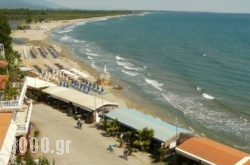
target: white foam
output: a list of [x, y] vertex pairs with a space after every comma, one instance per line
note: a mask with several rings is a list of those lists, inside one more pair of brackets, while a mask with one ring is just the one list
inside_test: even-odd
[[92, 56], [100, 56], [96, 53], [94, 53], [86, 52], [87, 55]]
[[91, 22], [100, 21], [104, 21], [110, 19], [106, 17], [101, 17], [99, 18], [95, 18], [85, 22]]
[[83, 40], [83, 41], [78, 40], [71, 37], [71, 36], [66, 35], [62, 37], [61, 37], [60, 41], [68, 43], [80, 43], [87, 42]]
[[162, 91], [162, 88], [160, 88], [164, 86], [164, 84], [160, 83], [156, 80], [148, 79], [144, 78], [147, 83], [151, 85], [155, 88], [161, 91]]
[[116, 62], [118, 65], [123, 67], [128, 70], [134, 70], [137, 71], [142, 69], [138, 67], [133, 67], [135, 66], [131, 63], [126, 61], [116, 61]]
[[124, 66], [122, 67], [127, 66], [132, 66], [134, 65], [128, 62], [118, 61], [115, 62], [120, 66]]
[[88, 56], [86, 57], [90, 60], [92, 60], [94, 59], [90, 56]]
[[125, 59], [119, 56], [114, 57], [118, 60], [125, 61]]
[[190, 119], [201, 120], [206, 120], [207, 116], [208, 117], [205, 112], [207, 111], [206, 107], [200, 102], [196, 100], [196, 97], [190, 96], [185, 96], [179, 95], [169, 91], [165, 91], [167, 92], [162, 93], [163, 98], [172, 106], [176, 109], [182, 112], [186, 116]]
[[91, 50], [87, 48], [86, 51], [88, 52], [92, 51]]
[[124, 66], [126, 69], [130, 70], [134, 70], [137, 71], [142, 69], [138, 67], [134, 67]]
[[94, 62], [91, 62], [91, 67], [96, 69], [97, 68]]
[[202, 93], [202, 96], [207, 99], [212, 100], [216, 99], [215, 98], [215, 97], [206, 93]]
[[201, 87], [197, 86], [196, 89], [197, 91], [201, 91], [203, 89]]
[[128, 75], [132, 77], [134, 77], [138, 75], [138, 73], [137, 72], [133, 72], [122, 70], [121, 71], [127, 75]]
[[86, 24], [87, 21], [81, 21], [83, 22], [78, 22], [74, 24], [77, 26]]
[[67, 33], [72, 31], [72, 29], [69, 29], [65, 30], [59, 31], [56, 33], [62, 34], [63, 33]]
[[72, 37], [66, 35], [60, 38], [62, 39], [59, 40], [64, 41], [71, 41], [72, 39]]
[[199, 98], [192, 96], [193, 97], [188, 96], [178, 95], [172, 92], [168, 91], [165, 92], [161, 94], [167, 102], [172, 106], [182, 112], [189, 120], [193, 120], [197, 122], [197, 124], [204, 126], [208, 129], [212, 130], [216, 130], [216, 132], [227, 133], [225, 134], [232, 135], [238, 137], [244, 141], [248, 141], [250, 137], [250, 122], [249, 122], [243, 117], [239, 117], [233, 113], [219, 109], [209, 109], [201, 102], [199, 101], [203, 101], [198, 97]]

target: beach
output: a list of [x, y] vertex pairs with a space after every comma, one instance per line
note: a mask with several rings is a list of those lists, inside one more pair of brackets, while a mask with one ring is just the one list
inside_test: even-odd
[[[137, 110], [173, 124], [193, 130], [195, 134], [205, 136], [225, 144], [244, 151], [249, 151], [249, 115], [244, 112], [248, 112], [249, 105], [247, 99], [250, 97], [243, 97], [247, 100], [238, 99], [237, 94], [242, 95], [247, 94], [247, 90], [241, 90], [247, 84], [247, 76], [242, 76], [245, 64], [240, 67], [236, 64], [243, 62], [239, 58], [234, 56], [235, 50], [246, 50], [239, 46], [245, 44], [232, 45], [222, 41], [219, 34], [224, 34], [223, 31], [217, 34], [216, 28], [214, 29], [215, 37], [219, 43], [225, 43], [221, 48], [217, 47], [217, 43], [210, 45], [210, 35], [205, 36], [204, 42], [197, 41], [186, 47], [186, 41], [193, 39], [189, 35], [184, 35], [182, 39], [178, 38], [179, 33], [178, 29], [172, 29], [171, 21], [167, 22], [161, 21], [166, 17], [172, 20], [180, 19], [178, 23], [179, 29], [188, 31], [184, 34], [189, 34], [189, 29], [195, 28], [182, 28], [182, 17], [192, 20], [198, 14], [190, 15], [181, 14], [155, 13], [144, 17], [136, 16], [112, 19], [99, 18], [101, 21], [93, 21], [85, 24], [85, 21], [98, 20], [98, 18], [84, 20], [79, 20], [59, 21], [33, 25], [31, 27], [47, 27], [39, 30], [13, 31], [12, 35], [13, 39], [22, 39], [26, 44], [17, 44], [13, 43], [13, 48], [20, 52], [24, 66], [28, 66], [36, 71], [32, 65], [36, 64], [42, 67], [46, 64], [52, 66], [56, 63], [60, 63], [70, 69], [77, 69], [89, 76], [88, 79], [92, 81], [96, 81], [100, 74], [100, 69], [96, 69], [92, 63], [95, 63], [98, 68], [102, 68], [105, 62], [110, 70], [112, 82], [110, 86], [104, 86], [105, 92], [104, 99], [117, 103], [121, 107], [125, 107]], [[51, 56], [44, 58], [40, 55], [36, 59], [31, 57], [25, 58], [24, 46], [27, 52], [32, 48], [47, 48], [51, 45], [59, 53], [59, 58], [54, 58]], [[161, 29], [149, 26], [149, 31], [157, 32], [149, 35], [146, 33], [140, 33], [148, 30], [141, 31], [141, 25], [151, 22], [160, 23], [168, 28]], [[192, 32], [192, 36], [198, 36], [206, 30], [210, 22], [208, 21], [201, 25], [201, 30]], [[223, 54], [223, 46], [229, 49], [228, 53]], [[122, 90], [112, 89], [117, 85], [121, 85]], [[221, 22], [215, 15], [214, 23]], [[90, 130], [87, 126], [86, 131], [93, 133], [93, 126]], [[93, 136], [99, 137], [101, 144], [102, 138], [99, 133]], [[240, 62], [231, 64], [231, 58]], [[48, 127], [44, 125], [41, 129], [41, 133]], [[240, 85], [237, 85], [238, 79], [243, 79], [246, 81], [240, 81]], [[220, 69], [222, 60], [225, 70]], [[34, 112], [34, 118], [36, 113], [37, 108], [35, 105]], [[51, 159], [54, 154], [46, 154]], [[126, 40], [128, 39], [134, 39], [130, 37], [133, 36], [137, 40]], [[232, 64], [236, 69], [230, 70]], [[38, 125], [33, 117], [32, 122]], [[246, 55], [246, 54], [241, 54], [243, 59]], [[61, 127], [56, 126], [55, 129], [61, 129]], [[188, 27], [194, 25], [188, 23]], [[229, 88], [229, 82], [233, 83]], [[104, 142], [101, 146], [107, 146]], [[157, 44], [153, 41], [160, 41]], [[232, 74], [226, 75], [231, 72], [236, 74]], [[210, 13], [206, 17], [211, 17]], [[227, 22], [224, 27], [228, 27]], [[112, 40], [107, 40], [107, 38], [112, 38]], [[211, 74], [216, 71], [217, 74]], [[40, 76], [41, 80], [45, 78]], [[54, 133], [52, 131], [46, 134]], [[44, 120], [45, 123], [50, 121]], [[239, 114], [239, 110], [243, 109]], [[148, 155], [144, 155], [148, 159]], [[107, 139], [113, 141], [114, 139]]]
[[[151, 164], [150, 156], [146, 153], [135, 153], [134, 156], [130, 157], [128, 161], [124, 161], [122, 157], [122, 148], [115, 148], [115, 152], [111, 153], [106, 149], [110, 143], [116, 144], [117, 143], [116, 139], [109, 137], [103, 137], [103, 130], [99, 130], [93, 125], [84, 124], [82, 130], [75, 129], [75, 120], [66, 116], [65, 114], [53, 109], [52, 108], [42, 104], [35, 104], [33, 111], [31, 121], [40, 132], [40, 137], [48, 137], [51, 142], [57, 140], [71, 140], [72, 144], [71, 145], [69, 154], [61, 155], [59, 156], [54, 153], [48, 153], [44, 155], [51, 161], [55, 160], [56, 164], [93, 164], [111, 164]], [[98, 79], [99, 73], [95, 70], [87, 66], [69, 53], [67, 49], [60, 44], [54, 43], [49, 40], [49, 32], [54, 29], [62, 26], [69, 25], [79, 22], [86, 21], [84, 20], [69, 20], [67, 21], [57, 21], [45, 23], [32, 24], [33, 29], [27, 30], [13, 30], [11, 36], [14, 39], [24, 40], [25, 44], [17, 44], [13, 43], [13, 49], [21, 54], [22, 66], [35, 70], [34, 65], [44, 67], [45, 64], [53, 67], [55, 63], [59, 63], [68, 68], [73, 68], [79, 70], [86, 75], [88, 75], [87, 79], [94, 82]], [[113, 89], [114, 83], [109, 86], [104, 86], [105, 91], [105, 95], [98, 97], [102, 97], [105, 99], [117, 103], [120, 107], [139, 108], [137, 105], [127, 98], [120, 94], [120, 90]], [[54, 58], [51, 56], [44, 58], [40, 56], [36, 58], [27, 57], [28, 51], [34, 48], [50, 47], [51, 46], [58, 52], [59, 56], [58, 58]], [[54, 81], [54, 83], [58, 83], [58, 81]], [[38, 27], [43, 27], [42, 29]], [[90, 19], [85, 20], [89, 21]]]
[[[36, 64], [42, 67], [45, 64], [52, 66], [56, 63], [60, 63], [67, 68], [73, 68], [79, 70], [90, 77], [86, 78], [93, 82], [97, 80], [99, 76], [97, 72], [93, 69], [87, 66], [69, 53], [67, 49], [64, 46], [57, 43], [54, 43], [49, 40], [49, 32], [54, 29], [57, 28], [79, 22], [94, 20], [97, 18], [92, 18], [94, 19], [75, 20], [61, 21], [57, 21], [46, 23], [35, 24], [31, 27], [37, 27], [46, 26], [46, 29], [33, 29], [22, 31], [24, 30], [13, 30], [11, 36], [12, 38], [16, 39], [20, 39], [26, 42], [26, 44], [22, 45], [17, 44], [13, 43], [13, 49], [21, 54], [22, 64], [24, 66], [34, 69], [33, 65]], [[36, 58], [29, 57], [25, 59], [24, 50], [25, 49], [27, 53], [32, 47], [38, 48], [39, 47], [47, 47], [52, 46], [59, 53], [59, 58], [54, 58], [50, 56], [47, 58], [40, 57]], [[109, 100], [113, 100], [121, 106], [123, 107], [127, 107], [130, 105], [129, 101], [124, 98], [120, 98], [119, 91], [112, 89], [112, 86], [105, 86], [106, 94], [102, 98]]]
[[[68, 20], [56, 21], [45, 23], [40, 23], [32, 24], [31, 27], [35, 27], [37, 28], [28, 30], [22, 31], [24, 30], [12, 30], [11, 37], [18, 40], [19, 39], [27, 43], [25, 44], [17, 44], [13, 43], [13, 49], [21, 54], [22, 64], [30, 68], [35, 69], [32, 65], [37, 64], [44, 67], [43, 65], [46, 64], [52, 66], [56, 63], [62, 63], [65, 67], [70, 68], [74, 68], [90, 76], [87, 79], [94, 82], [99, 78], [100, 74], [98, 71], [86, 64], [80, 59], [71, 54], [69, 50], [62, 44], [53, 42], [50, 39], [50, 32], [55, 29], [64, 26], [72, 25], [76, 23], [108, 19], [108, 18], [123, 17], [124, 15], [120, 16], [111, 16], [94, 18], [84, 19]], [[144, 113], [149, 114], [156, 117], [162, 117], [163, 120], [166, 120], [171, 123], [175, 123], [175, 119], [167, 116], [161, 111], [146, 102], [139, 103], [130, 98], [126, 95], [124, 95], [123, 91], [124, 89], [120, 90], [114, 89], [115, 86], [119, 86], [120, 84], [111, 83], [111, 85], [104, 86], [105, 90], [105, 95], [99, 96], [104, 98], [103, 99], [109, 100], [117, 103], [120, 107], [124, 107], [138, 110]], [[31, 57], [25, 59], [24, 46], [27, 52], [33, 47], [37, 48], [40, 47], [48, 47], [53, 46], [59, 54], [59, 58], [53, 58], [49, 55], [48, 58], [44, 58], [40, 57], [35, 59]], [[40, 29], [36, 27], [46, 27], [45, 29]], [[156, 111], [152, 111], [152, 109], [157, 109]], [[112, 74], [111, 76], [111, 82], [112, 80]]]

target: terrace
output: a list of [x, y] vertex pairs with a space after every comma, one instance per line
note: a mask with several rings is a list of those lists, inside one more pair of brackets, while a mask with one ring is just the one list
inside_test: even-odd
[[16, 136], [23, 135], [27, 134], [32, 110], [32, 102], [30, 101], [26, 101], [24, 104], [26, 89], [27, 91], [27, 82], [26, 78], [25, 78], [21, 88], [20, 89], [20, 93], [17, 98], [18, 99], [8, 100], [4, 100], [0, 101], [0, 113], [2, 112], [11, 111], [13, 114], [12, 119], [13, 117], [13, 119], [17, 125], [17, 132]]

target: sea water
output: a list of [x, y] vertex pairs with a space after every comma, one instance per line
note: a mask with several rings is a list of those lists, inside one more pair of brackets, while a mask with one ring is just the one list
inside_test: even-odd
[[178, 122], [188, 129], [192, 129], [198, 133], [244, 151], [250, 152], [250, 51], [249, 47], [250, 43], [250, 15], [246, 14], [195, 13], [177, 12], [149, 12], [151, 13], [106, 19], [98, 19], [88, 22], [79, 22], [73, 25], [59, 28], [52, 32], [52, 39], [67, 46], [71, 53], [82, 60], [91, 67], [101, 72], [105, 64], [112, 77], [112, 82], [122, 85], [124, 93], [138, 103], [152, 105], [152, 112], [157, 114], [157, 111], [161, 111], [162, 117], [165, 115], [178, 119]]

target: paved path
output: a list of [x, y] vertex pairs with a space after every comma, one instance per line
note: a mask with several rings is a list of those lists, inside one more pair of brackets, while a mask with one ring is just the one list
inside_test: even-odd
[[[122, 156], [122, 148], [115, 147], [114, 152], [110, 152], [107, 148], [110, 143], [118, 144], [115, 138], [111, 137], [106, 137], [102, 135], [105, 131], [97, 129], [94, 125], [84, 123], [82, 130], [75, 128], [76, 122], [73, 118], [66, 116], [66, 114], [60, 112], [46, 105], [40, 104], [34, 104], [31, 120], [40, 131], [39, 138], [47, 137], [49, 140], [49, 153], [45, 154], [45, 155], [51, 162], [54, 158], [56, 165], [84, 165], [82, 164], [91, 165], [118, 165], [148, 165], [152, 164], [150, 158], [147, 153], [136, 152], [133, 156], [128, 156], [128, 160], [124, 160]], [[60, 148], [56, 148], [56, 140], [70, 140], [71, 142], [69, 145], [69, 153], [65, 153], [61, 155], [58, 155]], [[54, 153], [50, 152], [54, 149]], [[65, 149], [62, 151], [66, 151], [66, 146]], [[39, 144], [40, 146], [41, 142], [40, 140]]]

